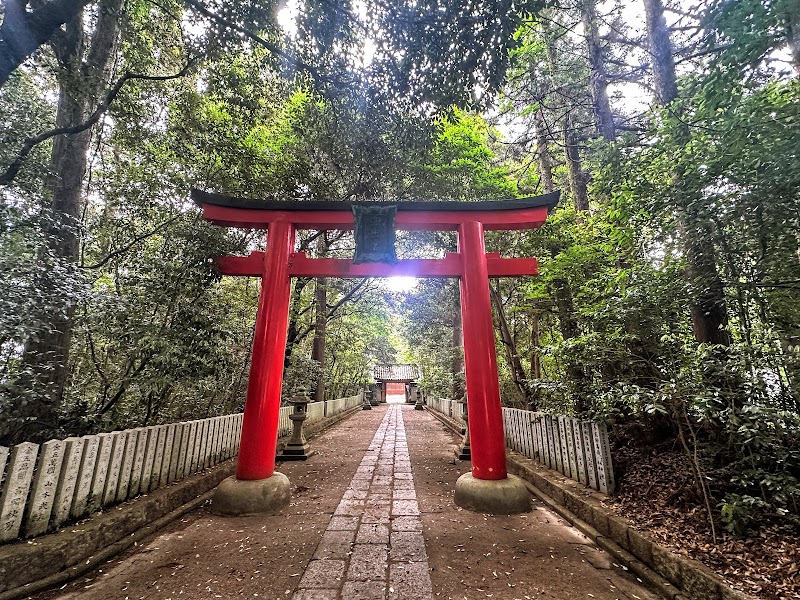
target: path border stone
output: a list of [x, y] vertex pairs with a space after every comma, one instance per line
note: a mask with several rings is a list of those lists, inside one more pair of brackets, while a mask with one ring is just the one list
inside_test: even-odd
[[[43, 536], [0, 546], [0, 600], [16, 600], [61, 584], [80, 576], [155, 533], [162, 528], [209, 500], [215, 487], [223, 480], [235, 473], [236, 456], [227, 461], [172, 485], [105, 510], [73, 525]], [[307, 437], [315, 437], [337, 423], [361, 411], [360, 405], [309, 426], [306, 431]], [[278, 449], [288, 440], [287, 436], [279, 440]]]

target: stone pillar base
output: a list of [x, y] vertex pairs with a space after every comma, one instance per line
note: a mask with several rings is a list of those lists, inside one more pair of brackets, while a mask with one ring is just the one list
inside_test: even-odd
[[259, 480], [239, 480], [234, 477], [230, 477], [222, 481], [215, 491], [211, 505], [211, 511], [216, 514], [227, 516], [242, 516], [255, 514], [276, 512], [288, 505], [291, 497], [291, 485], [288, 478], [281, 473], [275, 471], [271, 477]]
[[459, 477], [456, 483], [454, 501], [460, 507], [476, 512], [494, 514], [514, 514], [531, 511], [531, 504], [530, 495], [523, 481], [518, 477], [509, 474], [506, 479], [498, 480], [482, 480], [473, 477], [470, 472]]

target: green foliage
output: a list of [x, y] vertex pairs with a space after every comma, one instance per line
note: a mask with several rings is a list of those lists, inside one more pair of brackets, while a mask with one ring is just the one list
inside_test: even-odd
[[[315, 2], [301, 3], [300, 30], [300, 52], [338, 87], [352, 86], [363, 90], [372, 103], [386, 110], [447, 109], [452, 105], [466, 107], [488, 102], [502, 84], [508, 64], [509, 51], [516, 46], [515, 30], [523, 20], [546, 4], [543, 0], [462, 0], [457, 2], [449, 0], [438, 2], [410, 2], [393, 5], [377, 2], [328, 4]], [[358, 67], [364, 63], [364, 50], [367, 41], [374, 43], [374, 51], [368, 64], [359, 72]]]
[[297, 352], [292, 354], [289, 364], [285, 367], [283, 376], [282, 389], [282, 401], [288, 401], [302, 388], [309, 390], [311, 382], [316, 382], [322, 372], [322, 367], [319, 362], [312, 359], [301, 353]]
[[792, 0], [741, 0], [737, 2], [727, 2], [723, 0], [712, 0], [707, 14], [706, 43], [707, 47], [720, 50], [715, 62], [724, 68], [732, 70], [740, 76], [750, 70], [760, 67], [763, 60], [772, 52], [785, 47], [787, 38], [791, 36], [793, 12], [795, 21], [798, 17], [798, 9]]
[[441, 397], [451, 397], [453, 389], [453, 375], [451, 367], [455, 353], [459, 351], [453, 344], [453, 331], [459, 308], [455, 302], [457, 291], [452, 283], [445, 280], [421, 280], [413, 292], [400, 297], [399, 308], [402, 312], [401, 330], [409, 346], [411, 361], [419, 365], [423, 373], [422, 389], [426, 395]]
[[727, 494], [721, 506], [722, 518], [729, 530], [740, 535], [765, 518], [783, 517], [800, 514], [800, 414], [778, 409], [770, 404], [754, 404], [745, 407], [734, 415], [729, 415], [728, 424], [734, 451], [734, 460], [724, 468], [724, 472], [741, 492]]
[[501, 164], [491, 146], [491, 137], [500, 135], [489, 128], [485, 121], [479, 116], [454, 109], [453, 114], [438, 120], [438, 130], [432, 151], [425, 157], [420, 172], [415, 173], [411, 193], [423, 197], [434, 197], [463, 201], [510, 198], [517, 196], [517, 185], [508, 175], [508, 166]]

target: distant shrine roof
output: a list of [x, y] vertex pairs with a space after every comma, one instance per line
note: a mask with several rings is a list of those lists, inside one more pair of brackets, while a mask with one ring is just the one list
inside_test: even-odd
[[393, 365], [378, 365], [373, 368], [373, 376], [376, 380], [383, 381], [415, 381], [421, 378], [421, 372], [417, 364], [395, 364]]

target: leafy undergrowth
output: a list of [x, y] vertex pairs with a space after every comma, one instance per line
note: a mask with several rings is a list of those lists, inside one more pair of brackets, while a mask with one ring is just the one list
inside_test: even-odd
[[621, 448], [614, 453], [615, 465], [622, 467], [618, 483], [618, 494], [606, 504], [611, 509], [648, 533], [656, 541], [682, 554], [701, 561], [723, 577], [734, 587], [760, 598], [777, 599], [800, 598], [800, 547], [797, 530], [793, 526], [780, 523], [765, 524], [750, 532], [747, 537], [734, 537], [725, 530], [720, 522], [716, 521], [717, 545], [714, 544], [706, 512], [688, 460], [678, 446], [666, 443], [654, 448]]

